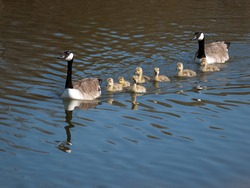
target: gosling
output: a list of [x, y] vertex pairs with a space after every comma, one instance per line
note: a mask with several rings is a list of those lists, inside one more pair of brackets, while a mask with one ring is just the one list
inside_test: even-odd
[[118, 82], [123, 88], [126, 87], [130, 86], [130, 82], [125, 80], [124, 77], [120, 76], [118, 79]]
[[146, 88], [144, 86], [138, 85], [137, 86], [138, 82], [138, 76], [134, 75], [132, 78], [134, 83], [133, 82], [132, 86], [128, 87], [127, 90], [131, 92], [138, 93], [145, 93], [146, 92]]
[[211, 72], [220, 71], [220, 70], [217, 66], [213, 65], [208, 65], [208, 63], [206, 59], [207, 58], [202, 58], [201, 61], [201, 71], [204, 72]]
[[123, 89], [121, 85], [117, 83], [114, 83], [113, 79], [112, 78], [108, 78], [107, 81], [106, 90], [110, 92], [122, 91], [121, 90]]
[[160, 71], [158, 67], [155, 67], [154, 70], [155, 76], [154, 77], [154, 81], [159, 82], [169, 82], [170, 80], [167, 76], [163, 75], [159, 75]]
[[179, 77], [192, 77], [196, 76], [196, 73], [194, 71], [187, 69], [183, 69], [183, 65], [181, 62], [177, 63], [177, 69], [176, 67], [177, 73], [176, 75]]
[[143, 71], [141, 67], [137, 67], [135, 73], [136, 76], [137, 74], [138, 78], [138, 82], [139, 84], [144, 83], [150, 80], [150, 77], [143, 75]]

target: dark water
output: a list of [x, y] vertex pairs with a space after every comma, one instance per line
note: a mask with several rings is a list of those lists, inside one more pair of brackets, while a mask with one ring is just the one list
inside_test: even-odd
[[[1, 157], [0, 174], [0, 187], [156, 187], [250, 187], [250, 143], [249, 139], [250, 89], [250, 29], [249, 25], [250, 15], [250, 2], [242, 0], [238, 1], [230, 0], [201, 2], [196, 0], [186, 1], [141, 0], [137, 1], [103, 1], [99, 0], [85, 1], [34, 1], [24, 0], [18, 1], [0, 0], [0, 55], [1, 81], [0, 90], [1, 94], [0, 105], [0, 151]], [[64, 85], [66, 70], [66, 63], [55, 58], [65, 50], [71, 50], [75, 53], [74, 79], [85, 77], [101, 77], [104, 81], [102, 85], [103, 93], [99, 100], [86, 104], [82, 104], [72, 112], [65, 112], [64, 104], [60, 97]], [[226, 40], [231, 41], [230, 52], [230, 60], [225, 64], [220, 66], [221, 72], [203, 74], [198, 71], [198, 65], [192, 61], [197, 47], [197, 42], [190, 40], [194, 31], [200, 30], [206, 33], [207, 41]], [[120, 75], [130, 80], [137, 66], [141, 66], [146, 74], [152, 75], [154, 66], [160, 67], [161, 73], [169, 76], [172, 82], [155, 85], [151, 83], [146, 84], [148, 92], [143, 95], [133, 96], [124, 92], [112, 94], [105, 92], [106, 78], [111, 77], [116, 80]], [[176, 62], [183, 61], [185, 67], [197, 70], [197, 77], [189, 79], [178, 79], [174, 78]], [[204, 89], [200, 91], [192, 89], [201, 84]]]

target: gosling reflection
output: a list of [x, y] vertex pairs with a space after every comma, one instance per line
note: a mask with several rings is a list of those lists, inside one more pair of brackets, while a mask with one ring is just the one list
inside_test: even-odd
[[131, 109], [134, 110], [138, 110], [138, 104], [136, 100], [136, 94], [131, 94], [131, 106], [132, 104]]
[[136, 93], [132, 93], [130, 94], [131, 98], [131, 109], [134, 110], [138, 110], [138, 105], [141, 103], [137, 102], [137, 97], [140, 96], [144, 96], [141, 94]]
[[70, 129], [74, 127], [74, 124], [71, 122], [73, 117], [73, 112], [76, 107], [84, 110], [88, 110], [89, 108], [93, 108], [99, 104], [100, 102], [101, 101], [94, 100], [88, 101], [70, 100], [63, 100], [64, 107], [65, 111], [65, 121], [68, 125], [64, 127], [66, 132], [66, 141], [62, 141], [58, 146], [58, 149], [67, 153], [71, 153], [71, 149], [70, 146], [72, 145], [71, 134]]

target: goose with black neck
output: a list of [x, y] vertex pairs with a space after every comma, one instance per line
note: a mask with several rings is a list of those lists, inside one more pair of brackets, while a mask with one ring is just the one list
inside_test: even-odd
[[65, 51], [62, 56], [58, 57], [58, 59], [61, 59], [67, 61], [67, 75], [65, 85], [65, 89], [61, 96], [64, 99], [86, 100], [93, 100], [97, 98], [101, 95], [101, 89], [100, 85], [101, 83], [101, 79], [97, 78], [84, 78], [80, 80], [72, 82], [72, 69], [74, 57], [74, 54], [70, 51]]
[[205, 36], [203, 32], [195, 32], [193, 37], [192, 40], [198, 40], [198, 49], [195, 55], [195, 59], [196, 57], [201, 60], [202, 58], [206, 58], [206, 60], [208, 64], [217, 63], [224, 63], [229, 60], [229, 56], [228, 51], [230, 44], [230, 42], [222, 41], [218, 41], [210, 43], [205, 44]]

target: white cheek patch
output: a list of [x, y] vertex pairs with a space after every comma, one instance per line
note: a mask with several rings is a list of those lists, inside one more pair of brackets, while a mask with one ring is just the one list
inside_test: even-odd
[[204, 38], [204, 33], [201, 33], [198, 39], [199, 40], [203, 40]]
[[64, 59], [67, 61], [71, 61], [72, 60], [74, 55], [72, 54], [74, 53], [71, 53], [68, 55], [69, 56]]

